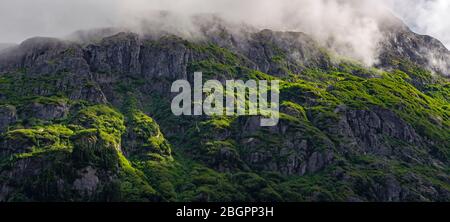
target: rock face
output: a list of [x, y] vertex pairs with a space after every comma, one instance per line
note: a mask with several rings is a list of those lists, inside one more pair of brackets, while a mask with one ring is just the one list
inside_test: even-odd
[[170, 80], [187, 79], [187, 67], [192, 51], [187, 48], [184, 41], [178, 37], [171, 36], [163, 38], [158, 41], [147, 40], [142, 48], [142, 53], [140, 57], [140, 62], [142, 66], [141, 70], [144, 77], [149, 80], [157, 78], [167, 79]]
[[[259, 126], [260, 118], [250, 118], [245, 124], [243, 131], [242, 148], [245, 161], [249, 166], [262, 170], [280, 172], [286, 175], [304, 175], [308, 173], [315, 173], [323, 169], [327, 166], [331, 164], [334, 158], [334, 145], [331, 140], [325, 137], [318, 131], [306, 129], [288, 121], [281, 121], [276, 127], [272, 127], [268, 132], [264, 132], [265, 128]], [[260, 135], [267, 135], [267, 138]]]
[[0, 133], [5, 132], [9, 126], [16, 122], [17, 120], [17, 115], [16, 108], [13, 106], [8, 105], [4, 106], [0, 106]]
[[23, 119], [34, 118], [45, 120], [54, 120], [66, 118], [69, 113], [69, 109], [70, 107], [65, 103], [64, 102], [45, 104], [37, 102], [33, 102], [24, 108], [24, 109], [21, 113]]
[[[13, 168], [9, 171], [3, 171], [2, 170], [1, 175], [5, 177], [11, 178], [10, 180], [20, 181], [26, 178], [30, 178], [39, 174], [40, 170], [38, 170], [42, 168], [42, 164], [46, 164], [39, 161], [34, 160], [30, 159], [24, 159], [26, 160], [22, 160], [15, 163]], [[4, 202], [8, 200], [11, 194], [12, 194], [17, 191], [14, 187], [7, 183], [2, 182], [1, 186], [0, 197], [0, 201]]]
[[99, 45], [89, 45], [85, 51], [85, 58], [88, 63], [91, 64], [91, 69], [93, 72], [104, 73], [141, 73], [139, 60], [140, 50], [140, 41], [138, 36], [134, 34], [120, 33], [120, 34], [103, 39]]
[[[154, 201], [158, 198], [153, 189], [147, 182], [143, 180], [143, 175], [131, 166], [127, 159], [123, 156], [121, 138], [125, 128], [121, 114], [104, 105], [99, 105], [78, 109], [71, 109], [71, 118], [72, 124], [66, 125], [57, 124], [53, 125], [34, 126], [28, 129], [20, 129], [8, 131], [1, 139], [0, 150], [0, 160], [5, 161], [0, 172], [0, 201], [55, 201], [60, 200], [71, 201], [123, 201], [129, 199], [128, 187], [133, 190], [133, 195]], [[160, 143], [166, 142], [167, 148], [166, 152], [171, 153], [171, 147], [161, 134]], [[150, 150], [145, 154], [155, 156], [161, 154], [154, 150]], [[70, 129], [64, 126], [71, 126], [74, 130]], [[155, 160], [162, 161], [162, 157]], [[168, 159], [164, 160], [168, 162], [172, 160]]]
[[330, 130], [330, 132], [343, 138], [344, 143], [339, 144], [340, 149], [348, 151], [354, 151], [359, 153], [372, 155], [389, 158], [395, 158], [407, 162], [424, 164], [439, 161], [430, 159], [431, 157], [423, 154], [428, 152], [431, 155], [434, 144], [426, 138], [418, 133], [417, 130], [392, 111], [378, 107], [374, 107], [369, 110], [349, 110], [346, 108], [339, 108], [335, 111], [341, 115], [339, 122]]
[[88, 63], [83, 58], [84, 54], [80, 45], [50, 38], [32, 38], [12, 49], [7, 53], [0, 55], [0, 69], [2, 73], [14, 73], [26, 71], [28, 75], [31, 75], [37, 81], [47, 81], [50, 86], [43, 84], [29, 86], [32, 88], [22, 88], [17, 94], [21, 93], [30, 96], [47, 96], [56, 94], [59, 92], [63, 92], [67, 93], [70, 99], [78, 100], [79, 99], [90, 101], [97, 103], [106, 103], [106, 99], [98, 85], [94, 84]]
[[381, 109], [376, 107], [371, 110], [366, 110], [350, 111], [346, 113], [344, 120], [349, 126], [342, 126], [352, 131], [347, 132], [347, 135], [356, 138], [360, 147], [362, 147], [365, 152], [384, 155], [392, 155], [392, 149], [389, 144], [386, 143], [386, 137], [394, 139], [419, 146], [423, 145], [423, 140], [415, 131], [411, 126], [406, 123], [394, 113], [389, 110]]
[[382, 47], [380, 58], [380, 65], [384, 67], [398, 67], [398, 64], [393, 63], [393, 61], [398, 61], [398, 59], [406, 60], [419, 65], [440, 74], [446, 75], [450, 75], [450, 64], [447, 62], [450, 61], [450, 51], [438, 40], [429, 36], [416, 34], [401, 22], [397, 21], [394, 25], [389, 26], [384, 29], [384, 40], [381, 45]]
[[[225, 201], [448, 201], [450, 197], [448, 169], [450, 159], [448, 147], [450, 134], [448, 88], [449, 52], [435, 39], [415, 34], [405, 28], [387, 27], [379, 67], [388, 70], [383, 72], [374, 71], [351, 61], [334, 62], [315, 40], [304, 33], [248, 30], [239, 34], [215, 23], [200, 29], [205, 35], [203, 39], [192, 41], [173, 35], [155, 35], [145, 36], [124, 32], [107, 36], [98, 41], [77, 43], [48, 38], [32, 38], [0, 55], [0, 201], [155, 201], [200, 200]], [[170, 110], [172, 81], [181, 79], [192, 81], [194, 71], [201, 71], [209, 78], [220, 80], [237, 79], [279, 80], [281, 85], [280, 123], [273, 127], [261, 127], [259, 116], [173, 116]]]
[[172, 159], [172, 151], [171, 146], [165, 138], [156, 122], [151, 118], [145, 114], [141, 112], [133, 112], [132, 116], [129, 120], [129, 126], [126, 132], [122, 137], [125, 155], [129, 157], [137, 157], [141, 159]]
[[96, 176], [97, 171], [90, 166], [89, 166], [84, 169], [80, 170], [79, 173], [81, 176], [81, 178], [75, 180], [73, 185], [74, 189], [78, 191], [79, 192], [84, 193], [89, 196], [90, 196], [96, 193], [95, 192], [100, 182], [100, 181], [97, 175]]
[[327, 67], [330, 62], [326, 56], [319, 48], [315, 41], [303, 33], [289, 32], [274, 32], [270, 30], [263, 30], [263, 31], [253, 34], [246, 47], [243, 48], [242, 53], [245, 55], [257, 65], [257, 69], [265, 73], [268, 73], [277, 76], [286, 76], [290, 73], [299, 73], [307, 67]]

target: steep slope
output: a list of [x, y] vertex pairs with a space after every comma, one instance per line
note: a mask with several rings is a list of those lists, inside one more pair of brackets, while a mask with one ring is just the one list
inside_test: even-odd
[[[430, 66], [420, 47], [439, 51], [444, 58], [450, 54], [437, 41], [408, 32], [391, 32], [394, 40], [385, 42], [386, 49], [379, 67], [387, 71], [364, 67], [356, 62], [345, 60], [336, 61], [334, 56], [305, 34], [293, 32], [257, 31], [237, 36], [224, 28], [216, 27], [202, 41], [191, 41], [172, 35], [142, 37], [132, 33], [119, 33], [88, 44], [82, 44], [47, 38], [31, 38], [6, 54], [0, 55], [0, 201], [266, 201], [450, 201], [450, 91], [448, 78], [430, 71], [444, 73]], [[276, 79], [281, 81], [281, 122], [275, 127], [259, 127], [259, 117], [175, 117], [170, 110], [171, 95], [170, 88], [173, 81], [180, 79], [192, 80], [194, 71], [201, 71], [210, 79]]]
[[397, 68], [401, 68], [403, 63], [412, 63], [440, 74], [448, 76], [450, 75], [450, 52], [440, 41], [429, 36], [416, 34], [409, 29], [409, 28], [396, 18], [392, 18], [382, 25], [382, 29], [384, 37], [384, 41], [381, 42], [380, 63], [381, 67]]

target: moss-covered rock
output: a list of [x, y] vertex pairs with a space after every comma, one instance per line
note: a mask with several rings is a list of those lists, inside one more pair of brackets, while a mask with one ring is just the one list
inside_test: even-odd
[[[336, 56], [321, 47], [312, 39], [303, 33], [264, 31], [246, 34], [238, 38], [225, 29], [204, 30], [207, 40], [194, 42], [172, 35], [148, 38], [129, 33], [121, 33], [83, 46], [52, 39], [33, 39], [22, 44], [16, 57], [0, 58], [0, 182], [0, 201], [370, 201], [448, 201], [450, 197], [449, 177], [450, 129], [449, 81], [447, 77], [427, 71], [422, 55], [415, 54], [417, 61], [397, 55], [385, 55], [381, 61], [386, 69], [369, 68], [357, 62]], [[173, 116], [170, 109], [170, 86], [174, 80], [183, 79], [190, 81], [195, 71], [202, 71], [206, 77], [220, 80], [235, 79], [280, 80], [280, 123], [274, 127], [261, 127], [259, 116], [221, 116], [205, 117]], [[406, 44], [399, 47], [411, 50]]]
[[123, 137], [123, 142], [124, 150], [127, 154], [127, 156], [135, 157], [140, 159], [157, 160], [172, 160], [172, 150], [171, 146], [162, 133], [157, 123], [153, 119], [140, 111], [134, 110], [129, 114], [129, 119], [127, 122], [127, 130]]

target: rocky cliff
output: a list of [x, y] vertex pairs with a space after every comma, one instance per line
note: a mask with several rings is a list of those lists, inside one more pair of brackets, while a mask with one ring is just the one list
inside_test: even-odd
[[[81, 43], [48, 38], [32, 38], [0, 55], [0, 201], [446, 201], [450, 200], [450, 124], [449, 51], [434, 38], [418, 35], [401, 26], [386, 30], [386, 39], [382, 44], [379, 63], [372, 69], [357, 62], [338, 58], [305, 33], [266, 30], [245, 32], [238, 35], [222, 26], [212, 28], [203, 27], [204, 39], [192, 40], [169, 34], [144, 36], [126, 32], [108, 35], [97, 41], [85, 40]], [[183, 79], [192, 81], [194, 71], [201, 71], [210, 79], [276, 79], [281, 81], [281, 122], [275, 127], [259, 127], [259, 117], [175, 117], [170, 110], [171, 95], [170, 86], [174, 80]]]

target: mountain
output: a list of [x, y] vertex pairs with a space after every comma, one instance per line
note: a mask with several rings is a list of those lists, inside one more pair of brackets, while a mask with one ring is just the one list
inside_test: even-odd
[[381, 44], [380, 61], [380, 67], [384, 67], [399, 68], [399, 63], [410, 62], [408, 63], [413, 63], [426, 69], [444, 75], [449, 76], [450, 70], [450, 54], [448, 49], [438, 40], [430, 36], [417, 34], [411, 31], [409, 28], [396, 18], [391, 18], [386, 22], [382, 24], [382, 32], [384, 36], [384, 40]]
[[[352, 60], [340, 58], [305, 33], [267, 30], [237, 31], [214, 23], [202, 27], [204, 39], [194, 40], [171, 34], [145, 35], [123, 32], [104, 36], [106, 32], [83, 34], [82, 42], [40, 37], [29, 39], [0, 56], [0, 201], [450, 201], [450, 116], [449, 51], [436, 39], [416, 34], [403, 26], [387, 27], [381, 49], [379, 63], [370, 68]], [[192, 80], [195, 71], [202, 71], [208, 78], [221, 80], [238, 79], [280, 80], [281, 120], [276, 127], [259, 127], [259, 117], [176, 117], [170, 110], [172, 82], [179, 79]], [[435, 57], [423, 54], [425, 49]]]

